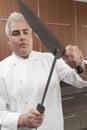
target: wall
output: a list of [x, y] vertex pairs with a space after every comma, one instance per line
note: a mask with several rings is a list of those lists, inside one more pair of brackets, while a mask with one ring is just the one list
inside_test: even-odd
[[[23, 0], [23, 2], [29, 6], [35, 13], [35, 14], [39, 16], [43, 21], [55, 35], [61, 43], [65, 46], [68, 44], [75, 44], [79, 46], [83, 52], [86, 57], [87, 55], [87, 50], [86, 52], [87, 43], [86, 45], [87, 39], [87, 12], [87, 3], [77, 2], [70, 0], [32, 0]], [[5, 27], [6, 20], [10, 13], [14, 11], [20, 11], [17, 4], [17, 0], [0, 0], [0, 60], [4, 59], [6, 57], [11, 54], [11, 50], [7, 42], [4, 30], [4, 25]], [[33, 35], [34, 43], [34, 50], [41, 51], [48, 51], [41, 42], [37, 39], [35, 35]]]

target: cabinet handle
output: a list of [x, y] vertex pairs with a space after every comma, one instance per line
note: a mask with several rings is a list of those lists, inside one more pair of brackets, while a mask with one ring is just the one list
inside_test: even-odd
[[87, 96], [87, 94], [84, 94], [84, 96]]
[[76, 98], [72, 96], [72, 97], [63, 98], [62, 101], [63, 99], [63, 101], [72, 99]]
[[87, 110], [86, 110], [83, 112], [87, 114]]
[[74, 115], [76, 114], [72, 114], [72, 115], [64, 117], [64, 119], [68, 119], [76, 116]]
[[67, 24], [57, 23], [53, 22], [55, 23], [51, 22], [46, 23], [49, 25], [51, 24], [52, 26], [52, 24], [55, 25], [67, 26], [71, 26], [71, 24]]

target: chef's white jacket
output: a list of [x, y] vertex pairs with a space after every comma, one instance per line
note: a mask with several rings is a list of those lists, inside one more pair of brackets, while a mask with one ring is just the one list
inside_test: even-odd
[[[7, 58], [0, 62], [0, 122], [1, 130], [35, 130], [35, 129], [25, 128], [17, 128], [17, 125], [20, 114], [28, 112], [31, 108], [36, 108], [37, 104], [41, 102], [43, 94], [47, 81], [50, 70], [52, 65], [53, 59], [53, 55], [49, 53], [42, 53], [34, 51], [33, 50], [29, 56], [29, 58], [25, 59], [14, 54], [13, 54]], [[62, 59], [58, 59], [60, 60], [57, 60], [49, 86], [46, 97], [44, 102], [45, 110], [45, 115], [44, 120], [41, 126], [37, 128], [39, 130], [64, 130], [63, 121], [62, 107], [60, 86], [59, 84], [61, 80], [66, 81], [66, 82], [78, 87], [87, 86], [87, 81], [83, 81], [77, 73], [67, 65], [65, 63]]]

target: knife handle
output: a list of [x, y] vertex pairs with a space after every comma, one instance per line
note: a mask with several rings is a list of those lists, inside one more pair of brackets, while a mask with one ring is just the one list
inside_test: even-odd
[[78, 65], [75, 69], [78, 74], [79, 74], [83, 73], [83, 69], [79, 66]]

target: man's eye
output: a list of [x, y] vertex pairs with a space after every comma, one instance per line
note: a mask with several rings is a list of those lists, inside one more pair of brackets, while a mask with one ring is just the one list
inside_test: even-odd
[[27, 30], [22, 32], [27, 35], [28, 33], [29, 35], [29, 31]]
[[16, 36], [20, 35], [20, 32], [16, 31], [17, 32], [13, 32], [12, 35], [12, 36]]

